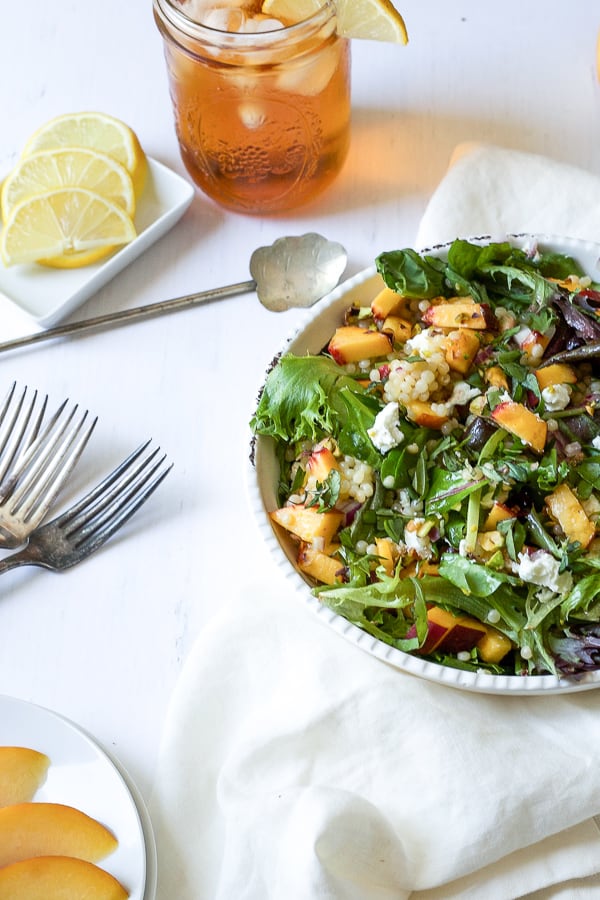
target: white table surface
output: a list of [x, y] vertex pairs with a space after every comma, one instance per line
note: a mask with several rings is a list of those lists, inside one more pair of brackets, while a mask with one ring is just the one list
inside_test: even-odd
[[[44, 705], [78, 722], [116, 755], [148, 798], [169, 697], [192, 643], [232, 585], [263, 564], [252, 535], [253, 525], [243, 490], [249, 419], [263, 370], [298, 318], [298, 312], [270, 313], [251, 294], [136, 325], [5, 354], [0, 361], [0, 395], [14, 380], [46, 391], [56, 403], [68, 396], [99, 416], [99, 424], [64, 498], [74, 497], [149, 435], [162, 445], [175, 465], [166, 483], [123, 532], [91, 560], [61, 576], [31, 568], [10, 572], [2, 579], [0, 601], [0, 692]], [[595, 58], [600, 12], [587, 0], [566, 5], [555, 0], [508, 0], [494, 9], [475, 0], [405, 0], [402, 6], [410, 36], [408, 47], [353, 42], [353, 137], [348, 161], [334, 186], [316, 202], [291, 214], [266, 218], [242, 216], [220, 209], [199, 192], [177, 227], [75, 313], [72, 320], [247, 279], [251, 250], [284, 235], [317, 231], [345, 245], [349, 258], [347, 276], [369, 266], [380, 251], [410, 245], [429, 196], [443, 175], [454, 146], [465, 140], [480, 140], [548, 155], [600, 174], [600, 88], [596, 80]], [[147, 153], [184, 176], [175, 138], [161, 46], [149, 0], [106, 0], [93, 6], [73, 0], [33, 0], [3, 6], [0, 94], [0, 169], [10, 169], [28, 135], [49, 117], [69, 111], [97, 108], [122, 118], [135, 129]], [[0, 340], [37, 329], [26, 316], [3, 311]]]

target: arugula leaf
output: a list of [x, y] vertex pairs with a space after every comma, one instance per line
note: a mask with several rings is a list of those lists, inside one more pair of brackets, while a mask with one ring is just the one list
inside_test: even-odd
[[443, 514], [448, 512], [461, 504], [464, 499], [474, 492], [489, 484], [488, 479], [465, 481], [465, 477], [462, 471], [450, 472], [436, 467], [433, 473], [425, 500], [425, 512], [426, 516], [434, 514]]

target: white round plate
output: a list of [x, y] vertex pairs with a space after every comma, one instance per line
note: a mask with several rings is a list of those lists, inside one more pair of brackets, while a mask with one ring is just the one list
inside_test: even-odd
[[[260, 531], [274, 560], [287, 577], [293, 589], [315, 613], [336, 631], [365, 651], [405, 672], [453, 687], [476, 692], [515, 695], [531, 695], [572, 692], [600, 687], [600, 671], [590, 672], [577, 677], [560, 678], [553, 676], [497, 676], [486, 672], [474, 673], [440, 665], [400, 651], [371, 636], [332, 611], [311, 594], [311, 583], [297, 570], [294, 563], [296, 550], [292, 542], [277, 536], [271, 525], [268, 513], [277, 507], [277, 489], [279, 470], [272, 439], [260, 436], [252, 440], [249, 466], [247, 470], [247, 486], [249, 501]], [[287, 352], [297, 355], [318, 354], [327, 343], [336, 327], [342, 323], [344, 311], [353, 304], [368, 305], [384, 283], [373, 266], [344, 282], [304, 315], [296, 329], [276, 354], [275, 359]], [[511, 235], [505, 238], [516, 246], [525, 247], [535, 242], [545, 249], [573, 256], [593, 279], [600, 281], [600, 244], [549, 235]], [[443, 257], [448, 248], [447, 244], [423, 251], [433, 256]], [[486, 236], [470, 239], [475, 243], [490, 243], [491, 237]]]
[[0, 695], [0, 746], [24, 746], [44, 753], [51, 759], [46, 780], [34, 797], [34, 801], [62, 803], [74, 807], [101, 822], [114, 834], [120, 844], [115, 852], [98, 863], [120, 881], [129, 893], [130, 900], [154, 900], [156, 889], [156, 851], [149, 817], [137, 790], [120, 766], [83, 730], [53, 711], [18, 699]]

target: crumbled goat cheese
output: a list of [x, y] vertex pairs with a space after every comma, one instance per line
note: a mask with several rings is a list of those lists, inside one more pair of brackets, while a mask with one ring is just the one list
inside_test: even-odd
[[404, 544], [408, 552], [413, 551], [420, 559], [429, 559], [433, 554], [431, 541], [428, 535], [420, 536], [419, 531], [420, 527], [426, 520], [422, 518], [414, 518], [406, 524], [404, 535]]
[[373, 426], [367, 432], [369, 437], [375, 446], [381, 453], [385, 453], [401, 443], [404, 438], [403, 434], [399, 427], [399, 407], [397, 402], [389, 402], [378, 414], [375, 419]]
[[438, 415], [450, 415], [456, 406], [463, 406], [467, 404], [474, 398], [481, 394], [480, 389], [469, 384], [463, 381], [459, 381], [454, 384], [452, 392], [446, 401], [432, 404], [432, 408]]
[[571, 388], [566, 384], [557, 384], [555, 385], [549, 385], [542, 390], [541, 395], [547, 411], [552, 412], [563, 410], [568, 406], [571, 398]]
[[405, 343], [405, 350], [410, 355], [419, 355], [421, 358], [426, 359], [435, 353], [439, 353], [442, 348], [444, 348], [447, 340], [446, 335], [437, 333], [433, 328], [428, 328], [416, 334]]
[[592, 446], [596, 449], [600, 450], [600, 435], [598, 435], [592, 439]]
[[544, 550], [537, 550], [531, 554], [520, 552], [517, 572], [518, 576], [525, 582], [548, 588], [556, 593], [562, 594], [567, 592], [571, 589], [573, 582], [571, 573], [566, 571], [559, 574], [560, 562]]
[[412, 498], [410, 492], [406, 489], [400, 489], [396, 500], [393, 505], [393, 509], [402, 515], [408, 517], [414, 517], [423, 511], [423, 501], [419, 498]]

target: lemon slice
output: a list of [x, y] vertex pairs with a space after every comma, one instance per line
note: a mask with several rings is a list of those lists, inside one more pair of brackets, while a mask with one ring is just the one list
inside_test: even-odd
[[[135, 238], [136, 234], [132, 220], [120, 206], [94, 192], [80, 188], [65, 188], [36, 195], [23, 201], [12, 209], [1, 235], [0, 252], [6, 265], [43, 261], [61, 267], [78, 266], [107, 254], [115, 246], [126, 244]], [[89, 258], [78, 256], [82, 251]]]
[[[376, 40], [406, 44], [408, 40], [407, 30], [402, 16], [389, 0], [336, 0], [337, 14], [337, 31], [342, 37]], [[323, 4], [322, 0], [264, 0], [261, 12], [279, 19], [285, 23], [297, 22], [312, 16]]]
[[42, 150], [77, 147], [88, 148], [105, 153], [122, 164], [131, 175], [137, 196], [141, 192], [145, 178], [147, 164], [145, 154], [135, 133], [128, 125], [116, 118], [100, 112], [82, 112], [62, 115], [50, 120], [33, 133], [25, 145], [22, 156], [27, 156]]
[[107, 154], [84, 148], [69, 148], [58, 150], [43, 150], [23, 158], [6, 178], [2, 186], [0, 201], [3, 220], [7, 220], [11, 211], [18, 203], [35, 195], [63, 187], [79, 187], [93, 191], [122, 207], [131, 218], [135, 211], [135, 194], [131, 177], [125, 167]]

